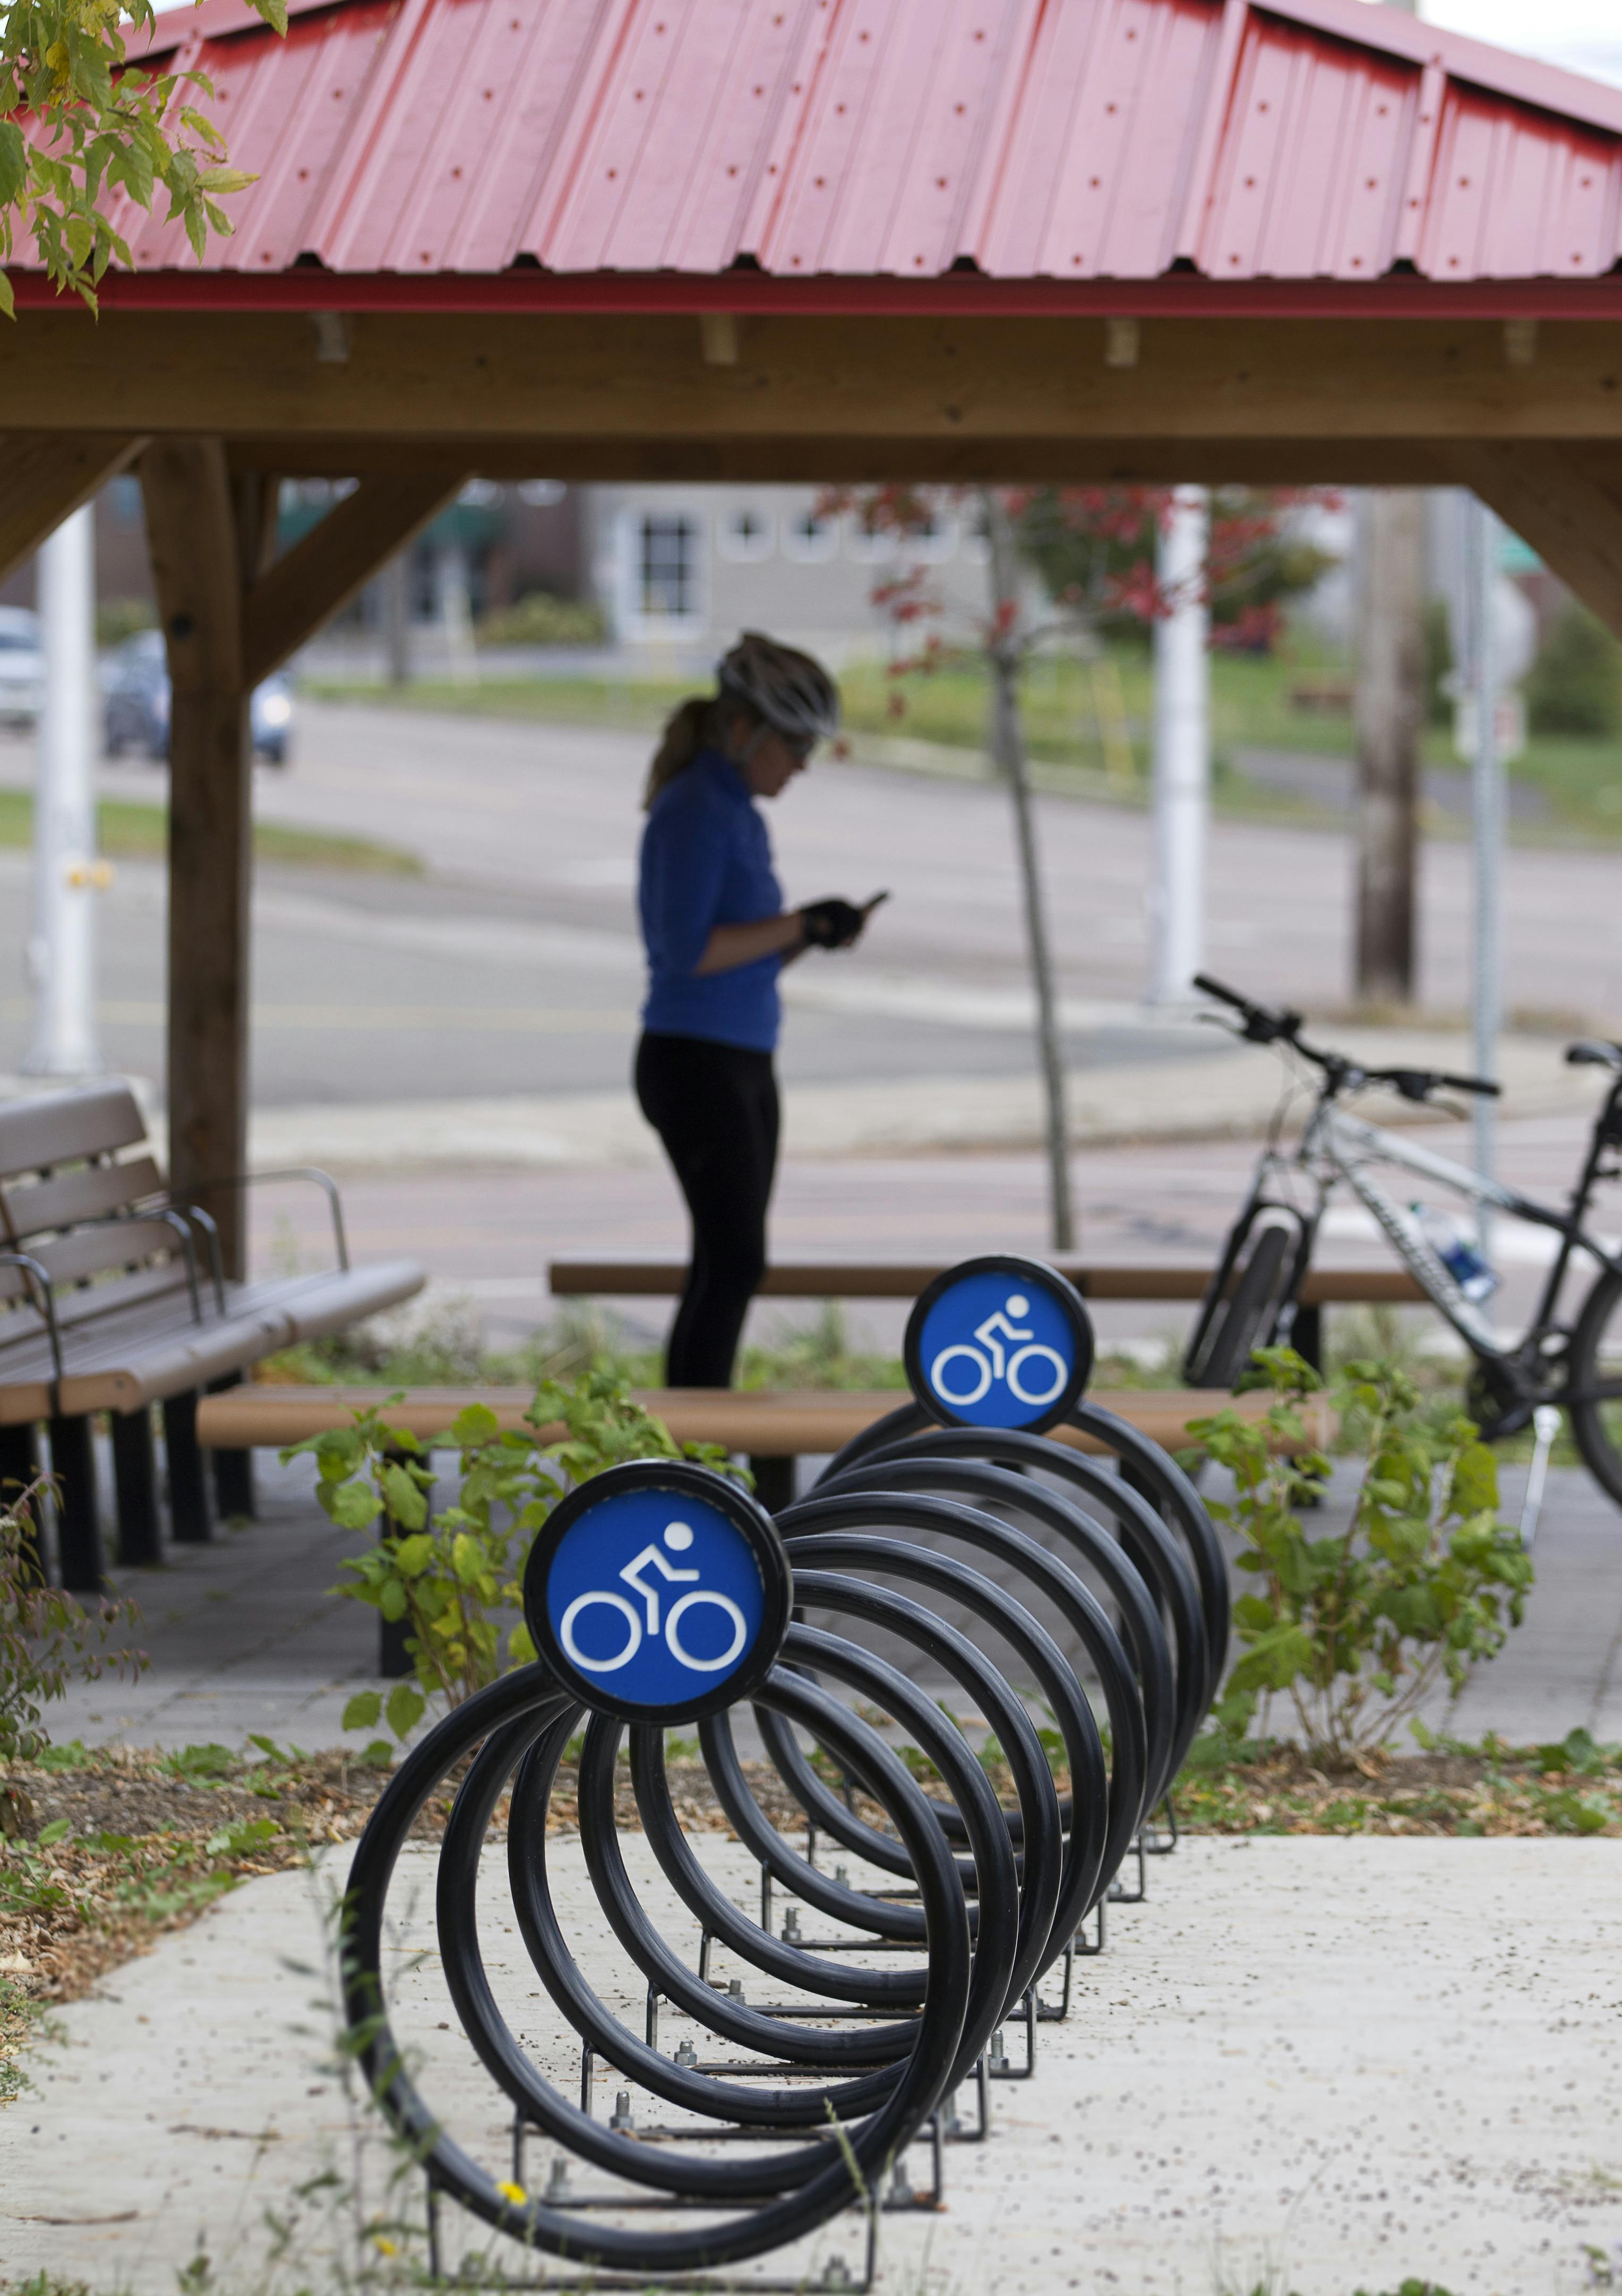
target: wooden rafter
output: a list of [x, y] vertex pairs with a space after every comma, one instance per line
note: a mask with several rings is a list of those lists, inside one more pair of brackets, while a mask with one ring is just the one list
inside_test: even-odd
[[12, 433], [0, 437], [0, 581], [31, 555], [56, 527], [127, 466], [144, 441], [131, 435], [87, 432], [63, 435], [47, 430], [37, 433]]
[[365, 586], [377, 570], [409, 541], [461, 488], [463, 470], [368, 476], [281, 559], [275, 561], [248, 587], [242, 606], [242, 641], [246, 678], [250, 689], [286, 660]]
[[1612, 631], [1622, 636], [1622, 447], [1573, 446], [1531, 442], [1472, 446], [1451, 450], [1442, 458], [1448, 475], [1479, 495]]

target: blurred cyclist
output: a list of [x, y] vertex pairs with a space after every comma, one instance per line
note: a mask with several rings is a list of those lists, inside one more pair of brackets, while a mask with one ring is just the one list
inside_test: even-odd
[[808, 655], [749, 631], [717, 666], [717, 693], [688, 700], [671, 715], [648, 777], [640, 862], [640, 913], [651, 980], [634, 1073], [640, 1108], [660, 1136], [690, 1210], [692, 1231], [691, 1268], [668, 1344], [667, 1382], [675, 1387], [727, 1387], [744, 1316], [766, 1268], [766, 1220], [779, 1139], [779, 1100], [773, 1060], [780, 1027], [779, 972], [810, 946], [833, 950], [855, 943], [869, 912], [837, 898], [785, 912], [758, 799], [776, 797], [806, 766], [816, 742], [838, 732], [839, 696], [830, 676]]

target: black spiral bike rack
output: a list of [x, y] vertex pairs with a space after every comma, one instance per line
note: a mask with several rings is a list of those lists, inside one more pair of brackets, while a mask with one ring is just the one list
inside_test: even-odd
[[[714, 2277], [859, 2208], [866, 2213], [864, 2267], [749, 2286], [864, 2290], [873, 2283], [881, 2210], [939, 2204], [946, 2145], [990, 2135], [992, 2083], [1033, 2076], [1040, 2023], [1070, 2013], [1076, 1956], [1103, 1950], [1105, 1905], [1144, 1896], [1147, 1857], [1176, 1846], [1168, 1790], [1213, 1696], [1227, 1642], [1227, 1580], [1215, 1532], [1192, 1483], [1163, 1452], [1083, 1395], [1093, 1357], [1089, 1320], [1072, 1287], [1037, 1263], [999, 1258], [966, 1262], [925, 1292], [909, 1320], [906, 1357], [913, 1399], [836, 1457], [809, 1495], [773, 1519], [735, 1483], [691, 1464], [652, 1460], [611, 1470], [565, 1496], [537, 1535], [525, 1571], [525, 1616], [541, 1658], [460, 1705], [404, 1758], [360, 1841], [345, 1900], [340, 1948], [349, 2042], [383, 2111], [426, 2177], [431, 2268], [438, 2274], [443, 2200], [597, 2288]], [[390, 2022], [389, 1903], [402, 1852], [427, 1802], [455, 1786], [437, 1869], [434, 1929], [446, 1989], [511, 2125], [510, 2177], [475, 2159], [435, 2112]], [[480, 1862], [504, 1800], [506, 1883], [525, 1954], [582, 2053], [578, 2098], [545, 2076], [497, 2003], [478, 1926]], [[578, 1843], [602, 1917], [647, 1989], [642, 2033], [614, 2013], [578, 1965], [555, 1904], [546, 1820], [561, 1764], [578, 1732]], [[715, 1798], [759, 1872], [758, 1920], [708, 1873], [678, 1816], [667, 1768], [667, 1728], [694, 1724]], [[651, 1921], [626, 1865], [615, 1810], [615, 1776], [628, 1731], [628, 1776], [649, 1852], [699, 1932], [696, 1956], [679, 1953]], [[794, 1843], [761, 1806], [733, 1735], [746, 1711], [805, 1831]], [[958, 1700], [995, 1738], [1012, 1784], [1008, 1808], [947, 1708]], [[717, 1948], [791, 1999], [762, 1999], [711, 1973]], [[1031, 1710], [1039, 1703], [1058, 1734], [1070, 1791], [1061, 1795]], [[624, 2083], [606, 2122], [592, 2110], [599, 2064]], [[526, 2173], [537, 2136], [556, 2146], [538, 2196]], [[636, 2124], [637, 2091], [683, 2118]], [[1105, 1736], [1062, 1635], [1097, 1686]], [[675, 2050], [659, 2047], [661, 2012], [687, 2032]], [[953, 1688], [945, 1705], [911, 1679], [915, 1669]], [[1097, 1447], [1084, 1451], [1048, 1433], [1063, 1422]], [[922, 2144], [930, 2170], [916, 2189], [907, 2162]], [[695, 2038], [744, 2054], [700, 2060]], [[1012, 1653], [1013, 1675], [986, 1654], [987, 1640]], [[578, 2189], [575, 2167], [616, 2181]], [[657, 2230], [614, 2220], [659, 2211]], [[884, 1734], [903, 1733], [911, 1768]]]

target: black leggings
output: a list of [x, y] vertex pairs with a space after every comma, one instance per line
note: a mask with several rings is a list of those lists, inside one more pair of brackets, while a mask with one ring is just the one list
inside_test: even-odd
[[779, 1100], [771, 1054], [700, 1038], [645, 1032], [637, 1048], [635, 1078], [638, 1104], [662, 1140], [690, 1210], [693, 1236], [688, 1281], [668, 1341], [667, 1381], [673, 1387], [728, 1387], [744, 1316], [765, 1272], [766, 1214], [773, 1183], [779, 1131]]

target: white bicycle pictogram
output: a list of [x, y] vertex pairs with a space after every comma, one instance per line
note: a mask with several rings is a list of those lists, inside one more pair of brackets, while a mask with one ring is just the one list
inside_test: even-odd
[[[610, 1588], [591, 1590], [576, 1596], [566, 1608], [558, 1627], [559, 1640], [568, 1658], [585, 1672], [599, 1676], [618, 1671], [635, 1658], [645, 1640], [661, 1636], [661, 1589], [642, 1575], [651, 1567], [670, 1584], [699, 1581], [700, 1570], [675, 1566], [651, 1540], [617, 1576], [636, 1591], [645, 1607], [645, 1619], [628, 1597]], [[739, 1658], [749, 1638], [749, 1627], [740, 1606], [727, 1595], [695, 1586], [673, 1602], [663, 1613], [662, 1639], [679, 1665], [701, 1674], [721, 1671]], [[576, 1623], [590, 1607], [604, 1604], [622, 1615], [628, 1630], [624, 1647], [609, 1658], [592, 1658], [579, 1648], [575, 1633]], [[684, 1647], [679, 1630], [682, 1622], [696, 1607], [711, 1604], [731, 1621], [733, 1642], [719, 1656], [700, 1659]], [[662, 1535], [664, 1545], [682, 1554], [692, 1546], [694, 1534], [691, 1525], [678, 1521], [668, 1523]]]
[[[1035, 1341], [1034, 1331], [1009, 1321], [1028, 1314], [1029, 1300], [1017, 1292], [973, 1330], [980, 1348], [959, 1341], [939, 1350], [929, 1369], [930, 1384], [944, 1402], [954, 1408], [967, 1408], [984, 1398], [995, 1379], [1004, 1381], [1018, 1402], [1033, 1408], [1053, 1403], [1070, 1378], [1071, 1367], [1055, 1349]], [[956, 1390], [948, 1382], [945, 1368], [958, 1359], [971, 1367], [972, 1386]], [[1051, 1368], [1051, 1384], [1038, 1393], [1024, 1383], [1028, 1369], [1044, 1362]], [[1004, 1342], [1014, 1346], [1011, 1355]]]

